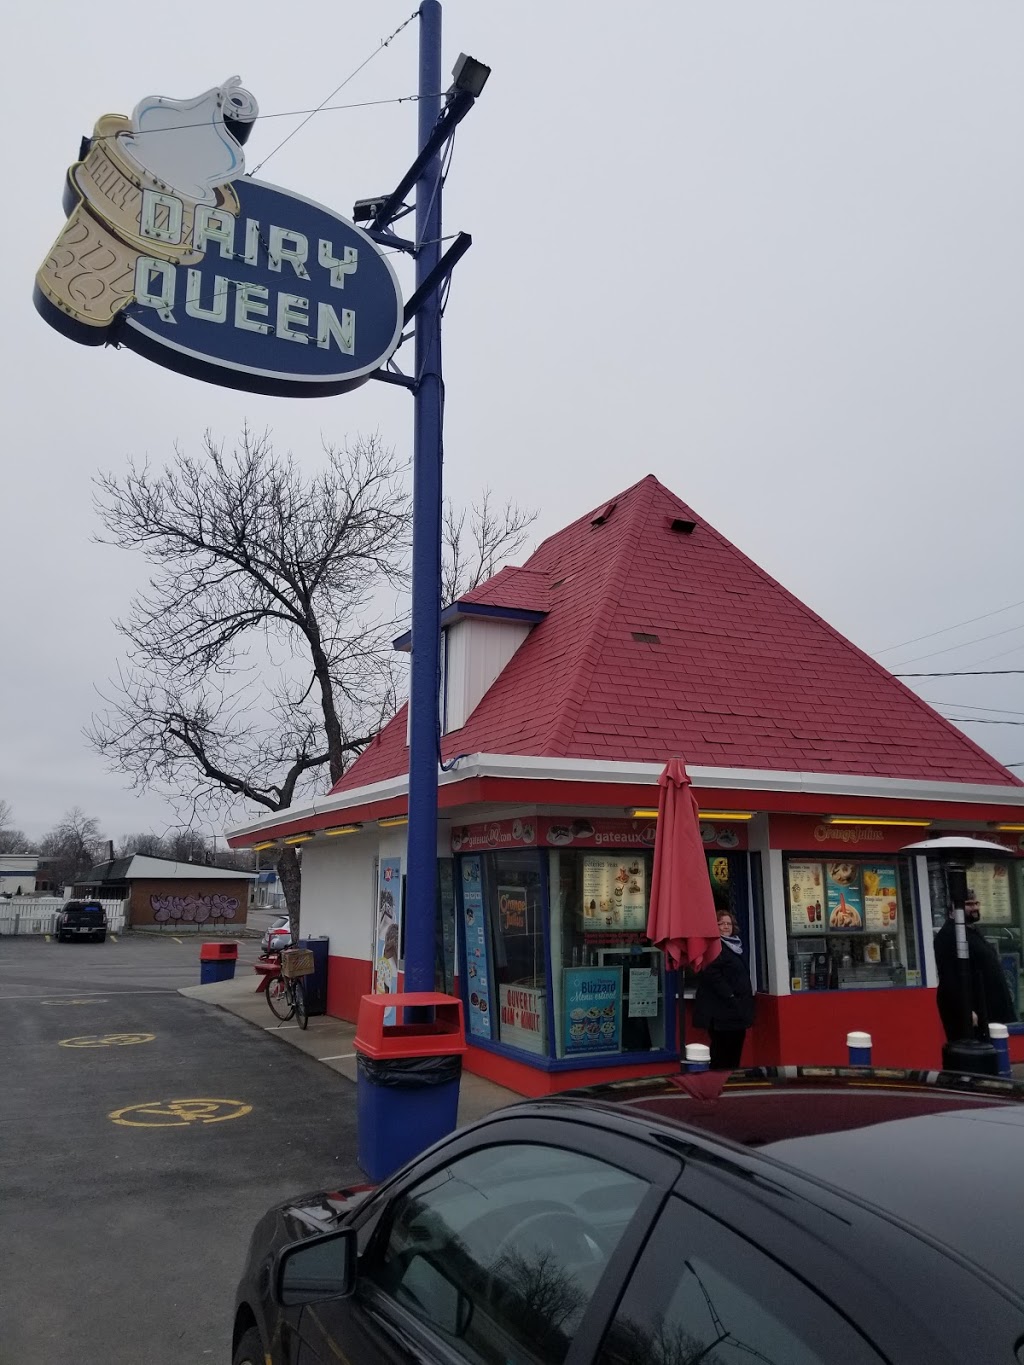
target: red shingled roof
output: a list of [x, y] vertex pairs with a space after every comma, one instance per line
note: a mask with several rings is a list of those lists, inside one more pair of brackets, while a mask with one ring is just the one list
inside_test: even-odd
[[[443, 739], [444, 757], [477, 752], [660, 762], [677, 753], [690, 764], [1019, 786], [1018, 779], [765, 573], [650, 475], [545, 541], [521, 570], [504, 570], [473, 594], [474, 600], [548, 610], [461, 729]], [[407, 771], [405, 708], [333, 788], [341, 792]]]
[[506, 566], [490, 579], [460, 597], [459, 602], [513, 609], [535, 611], [547, 611], [550, 603], [550, 576], [544, 572], [527, 567]]

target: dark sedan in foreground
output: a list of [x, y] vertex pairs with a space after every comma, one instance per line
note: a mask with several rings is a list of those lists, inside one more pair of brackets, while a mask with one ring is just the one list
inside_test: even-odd
[[431, 1149], [380, 1188], [311, 1194], [273, 1209], [256, 1226], [236, 1302], [233, 1365], [442, 1362], [632, 1365], [898, 1365], [1014, 1365], [1024, 1351], [1024, 1085], [943, 1074], [805, 1067], [624, 1082], [501, 1110]]

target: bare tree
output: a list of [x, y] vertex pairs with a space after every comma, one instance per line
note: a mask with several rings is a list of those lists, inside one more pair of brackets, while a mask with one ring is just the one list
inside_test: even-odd
[[172, 859], [223, 868], [253, 871], [255, 864], [254, 854], [249, 850], [218, 849], [216, 840], [193, 830], [177, 830], [163, 836], [150, 832], [123, 835], [117, 842], [117, 858], [124, 858], [135, 855]]
[[485, 489], [479, 501], [469, 510], [457, 510], [449, 500], [445, 504], [442, 525], [442, 603], [447, 605], [488, 579], [521, 550], [527, 542], [530, 529], [537, 519], [538, 511], [522, 509], [509, 499], [500, 510], [493, 507], [490, 489]]
[[82, 879], [92, 866], [99, 861], [104, 852], [105, 845], [97, 818], [86, 815], [80, 807], [75, 806], [66, 811], [56, 826], [39, 841], [39, 854], [49, 862], [50, 879], [59, 887], [71, 885]]
[[[229, 454], [208, 437], [198, 458], [181, 451], [162, 471], [134, 463], [122, 479], [110, 474], [98, 478], [96, 506], [112, 544], [143, 552], [154, 573], [117, 628], [127, 642], [127, 658], [104, 700], [107, 706], [85, 733], [97, 750], [138, 788], [161, 788], [189, 804], [192, 816], [242, 802], [272, 811], [286, 809], [311, 776], [336, 781], [397, 707], [397, 685], [389, 645], [395, 626], [381, 596], [404, 585], [410, 506], [400, 464], [374, 435], [341, 447], [326, 445], [321, 472], [307, 477], [291, 455], [278, 455], [269, 439], [245, 429]], [[295, 851], [288, 848], [277, 864], [291, 915], [297, 919], [300, 877]]]
[[122, 859], [135, 855], [150, 856], [165, 856], [164, 842], [161, 836], [150, 832], [122, 835], [120, 839], [116, 841], [115, 850], [115, 858]]
[[34, 851], [34, 847], [23, 831], [14, 827], [13, 822], [13, 813], [10, 803], [4, 799], [0, 797], [0, 854], [28, 853]]
[[[307, 477], [291, 456], [278, 455], [268, 438], [245, 429], [230, 454], [207, 436], [200, 456], [177, 450], [172, 461], [160, 471], [132, 462], [126, 475], [98, 477], [96, 505], [111, 544], [143, 553], [153, 575], [118, 628], [127, 643], [126, 656], [86, 734], [96, 749], [138, 789], [159, 788], [188, 807], [188, 823], [242, 804], [280, 812], [311, 786], [335, 782], [398, 708], [400, 682], [391, 642], [398, 629], [393, 604], [406, 585], [411, 506], [400, 463], [374, 436], [325, 450], [321, 472]], [[508, 504], [496, 515], [486, 492], [469, 517], [448, 509], [445, 520], [445, 598], [480, 582], [522, 546], [535, 516]], [[286, 847], [276, 863], [296, 932], [301, 878], [296, 851]]]

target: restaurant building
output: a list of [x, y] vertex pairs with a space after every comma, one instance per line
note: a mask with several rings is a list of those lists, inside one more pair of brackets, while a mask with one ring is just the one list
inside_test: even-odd
[[[521, 568], [506, 568], [444, 611], [436, 935], [438, 986], [463, 995], [470, 1043], [467, 1067], [527, 1095], [677, 1068], [681, 1041], [701, 1038], [685, 1018], [693, 983], [665, 970], [663, 955], [645, 940], [656, 826], [657, 778], [673, 754], [685, 760], [700, 805], [709, 876], [716, 902], [737, 917], [757, 995], [757, 1019], [747, 1038], [744, 1064], [841, 1063], [849, 1028], [872, 1033], [876, 1065], [938, 1066], [942, 1039], [934, 998], [933, 932], [945, 914], [941, 873], [901, 848], [930, 834], [971, 832], [1018, 850], [1024, 830], [1024, 784], [757, 566], [650, 475], [545, 541]], [[328, 1012], [354, 1020], [362, 993], [401, 985], [408, 792], [407, 714], [403, 707], [327, 795], [231, 831], [233, 847], [302, 845], [302, 933], [329, 936]], [[1020, 863], [979, 865], [971, 875], [985, 931], [998, 948], [1016, 1000], [1020, 1001], [1024, 894]]]

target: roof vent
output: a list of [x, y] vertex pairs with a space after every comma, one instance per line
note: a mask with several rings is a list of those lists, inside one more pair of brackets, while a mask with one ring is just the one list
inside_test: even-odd
[[595, 527], [605, 524], [609, 519], [614, 511], [617, 504], [616, 501], [612, 501], [605, 506], [605, 508], [591, 521], [591, 525]]
[[674, 532], [687, 535], [692, 534], [696, 526], [696, 521], [679, 518], [671, 520], [671, 530]]
[[632, 634], [632, 639], [637, 642], [653, 644], [660, 643], [660, 636], [654, 633], [633, 631]]

